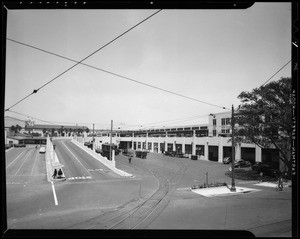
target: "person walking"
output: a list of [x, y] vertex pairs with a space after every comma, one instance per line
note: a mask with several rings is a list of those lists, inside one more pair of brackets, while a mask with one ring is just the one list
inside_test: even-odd
[[54, 173], [53, 173], [52, 177], [55, 179], [57, 175], [57, 169], [54, 169]]
[[128, 157], [129, 163], [131, 163], [132, 156], [131, 153]]

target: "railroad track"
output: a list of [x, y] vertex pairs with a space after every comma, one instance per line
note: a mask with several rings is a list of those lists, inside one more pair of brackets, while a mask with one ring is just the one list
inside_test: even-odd
[[[167, 195], [171, 190], [172, 186], [182, 175], [182, 173], [186, 171], [187, 167], [183, 163], [174, 161], [171, 161], [178, 165], [178, 169], [169, 179], [160, 172], [156, 165], [148, 164], [149, 167], [147, 169], [139, 167], [135, 164], [133, 167], [137, 168], [142, 171], [152, 174], [159, 182], [159, 186], [155, 192], [149, 197], [141, 202], [142, 201], [131, 203], [116, 210], [104, 213], [96, 217], [84, 222], [88, 229], [143, 229], [147, 227], [163, 210], [167, 206], [169, 202]], [[81, 224], [76, 224], [79, 226]]]

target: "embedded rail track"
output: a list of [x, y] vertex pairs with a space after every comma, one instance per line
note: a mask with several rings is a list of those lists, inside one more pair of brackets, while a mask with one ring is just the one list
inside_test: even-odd
[[[158, 181], [159, 185], [156, 191], [149, 197], [145, 200], [127, 204], [112, 211], [107, 212], [100, 215], [96, 217], [90, 219], [84, 222], [88, 229], [143, 229], [147, 227], [164, 209], [168, 204], [169, 201], [167, 195], [171, 190], [174, 183], [180, 178], [187, 168], [184, 164], [174, 161], [172, 161], [178, 165], [178, 170], [174, 171], [170, 178], [168, 178], [158, 171], [157, 167], [155, 170], [155, 165], [148, 164], [149, 168], [145, 169], [135, 165], [133, 166], [146, 173], [149, 173], [155, 177]], [[81, 225], [80, 224], [72, 225], [76, 227]]]

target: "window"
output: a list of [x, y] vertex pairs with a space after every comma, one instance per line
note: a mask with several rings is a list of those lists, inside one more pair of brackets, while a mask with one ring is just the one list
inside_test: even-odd
[[221, 129], [221, 133], [225, 133], [225, 129]]
[[216, 136], [216, 130], [213, 130], [213, 136]]
[[226, 133], [230, 133], [230, 129], [226, 129]]
[[226, 118], [226, 125], [230, 125], [231, 121], [231, 119], [230, 118]]
[[223, 118], [221, 120], [221, 125], [225, 125], [226, 124], [226, 120], [227, 119]]
[[188, 154], [192, 154], [192, 145], [188, 144], [185, 144], [185, 153]]
[[216, 125], [216, 119], [213, 119], [213, 125]]
[[204, 145], [196, 145], [196, 155], [204, 155]]

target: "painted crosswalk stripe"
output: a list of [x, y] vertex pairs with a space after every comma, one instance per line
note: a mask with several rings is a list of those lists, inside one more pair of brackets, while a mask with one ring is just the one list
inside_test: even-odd
[[68, 180], [82, 179], [92, 179], [92, 177], [90, 176], [83, 176], [81, 177], [69, 177]]

